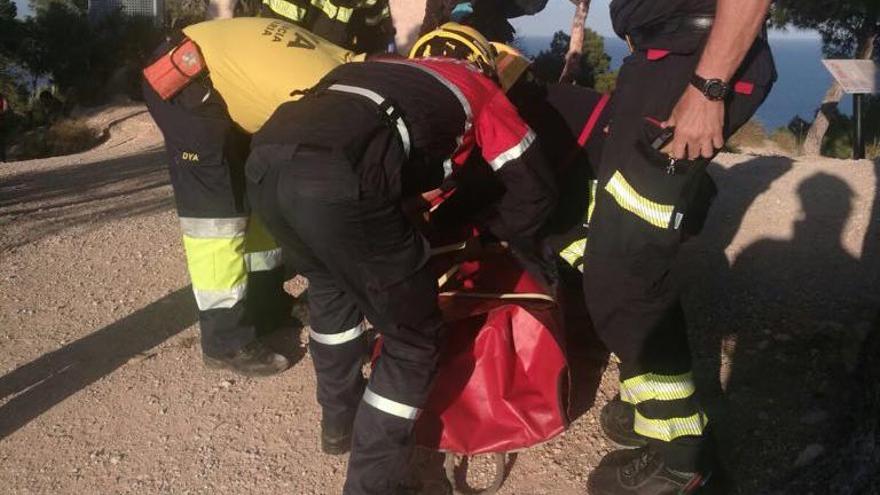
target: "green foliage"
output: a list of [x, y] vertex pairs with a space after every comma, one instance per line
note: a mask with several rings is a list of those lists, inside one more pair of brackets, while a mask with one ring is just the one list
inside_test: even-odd
[[[610, 57], [605, 53], [604, 44], [604, 39], [594, 31], [586, 28], [579, 69], [575, 74], [574, 81], [580, 85], [593, 88], [599, 91], [606, 92], [613, 90], [617, 73], [610, 71]], [[541, 51], [533, 61], [532, 70], [537, 79], [547, 82], [557, 82], [563, 69], [571, 37], [562, 31], [558, 31], [554, 35], [548, 50]]]
[[[822, 145], [822, 155], [844, 159], [852, 158], [854, 123], [854, 119], [836, 111], [831, 115], [829, 129], [824, 138]], [[880, 146], [880, 96], [864, 96], [862, 129], [866, 145], [866, 155], [870, 158], [876, 158], [877, 151]]]
[[791, 130], [785, 127], [779, 127], [770, 135], [769, 139], [779, 147], [779, 149], [792, 156], [801, 154], [802, 138], [800, 141], [798, 138]]
[[53, 4], [59, 4], [68, 9], [76, 11], [82, 14], [86, 14], [88, 9], [88, 0], [28, 0], [32, 11], [38, 15], [41, 13], [49, 10]]
[[193, 23], [200, 22], [205, 19], [206, 9], [208, 2], [204, 0], [165, 0], [165, 24], [171, 29], [181, 29]]
[[0, 0], [0, 22], [5, 21], [10, 21], [15, 19], [17, 14], [17, 7], [15, 3], [11, 0]]
[[44, 127], [78, 104], [90, 105], [103, 103], [119, 92], [139, 96], [140, 69], [162, 38], [162, 33], [149, 18], [124, 16], [121, 11], [114, 12], [95, 22], [90, 22], [84, 10], [85, 2], [76, 1], [34, 0], [35, 15], [24, 20], [16, 19], [14, 5], [10, 8], [9, 0], [0, 0], [0, 90], [10, 101], [14, 114], [6, 116], [5, 132], [13, 132], [13, 142], [20, 140], [15, 135], [31, 142], [24, 147], [34, 151], [27, 154], [52, 154], [74, 152], [73, 145], [39, 144], [40, 140], [60, 139], [62, 144], [69, 135], [71, 144], [77, 140], [73, 136], [81, 136], [87, 147], [95, 141], [73, 131], [78, 126]]
[[96, 23], [91, 23], [83, 12], [67, 3], [50, 2], [33, 17], [23, 21], [16, 21], [17, 34], [15, 44], [9, 51], [16, 62], [35, 78], [49, 77], [64, 99], [74, 103], [98, 103], [107, 97], [105, 83], [120, 70], [134, 72], [141, 66], [151, 51], [161, 40], [161, 32], [146, 18], [125, 16], [119, 11], [109, 14]]
[[[824, 52], [827, 56], [848, 58], [856, 56], [857, 49], [873, 35], [880, 34], [880, 2], [874, 0], [776, 0], [772, 13], [772, 21], [778, 27], [784, 27], [790, 24], [800, 28], [815, 29], [822, 35]], [[875, 57], [880, 58], [879, 50], [875, 50]], [[880, 44], [880, 39], [874, 41]]]

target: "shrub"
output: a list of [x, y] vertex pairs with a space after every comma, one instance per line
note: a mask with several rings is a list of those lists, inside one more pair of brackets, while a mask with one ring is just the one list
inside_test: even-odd
[[729, 150], [735, 152], [745, 147], [752, 148], [759, 148], [764, 146], [767, 138], [765, 130], [761, 123], [754, 119], [751, 119], [744, 125], [732, 136], [728, 140], [726, 145]]
[[779, 147], [784, 152], [791, 155], [799, 155], [802, 151], [802, 141], [789, 129], [785, 127], [779, 127], [770, 135], [769, 139]]
[[63, 119], [47, 127], [39, 128], [23, 134], [19, 138], [11, 153], [18, 159], [31, 159], [71, 154], [87, 150], [98, 144], [102, 139], [102, 135], [98, 130], [91, 126], [83, 119]]

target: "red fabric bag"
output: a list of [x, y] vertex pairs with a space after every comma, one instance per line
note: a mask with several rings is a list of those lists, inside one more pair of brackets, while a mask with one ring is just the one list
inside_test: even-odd
[[432, 391], [415, 426], [417, 444], [435, 450], [467, 455], [516, 451], [547, 441], [562, 432], [567, 426], [568, 370], [564, 350], [562, 314], [554, 299], [506, 253], [499, 253], [471, 262], [454, 265], [447, 255], [436, 257], [432, 262], [437, 273], [443, 273], [439, 303], [447, 325], [447, 334]]

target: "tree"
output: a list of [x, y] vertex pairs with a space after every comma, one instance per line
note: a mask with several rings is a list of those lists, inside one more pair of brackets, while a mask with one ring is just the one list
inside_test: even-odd
[[[610, 71], [610, 58], [604, 51], [604, 39], [593, 30], [585, 29], [582, 52], [579, 57], [578, 66], [570, 79], [576, 84], [594, 88], [599, 91], [606, 92], [613, 90], [616, 77], [616, 72]], [[570, 44], [570, 37], [561, 30], [554, 34], [549, 50], [541, 51], [533, 62], [533, 72], [538, 79], [547, 82], [555, 82], [559, 80], [564, 67]]]
[[0, 0], [0, 22], [5, 23], [5, 22], [14, 21], [17, 15], [17, 6], [13, 1], [9, 0]]
[[[167, 28], [175, 30], [180, 29], [190, 24], [203, 21], [206, 17], [208, 10], [208, 3], [204, 0], [166, 0], [165, 5], [165, 24]], [[228, 8], [228, 2], [226, 2], [224, 8]]]
[[576, 3], [576, 10], [573, 18], [571, 36], [568, 50], [566, 54], [564, 64], [560, 78], [560, 82], [572, 82], [575, 74], [579, 69], [581, 57], [583, 50], [585, 31], [585, 23], [589, 10], [590, 0], [578, 0]]
[[[773, 13], [773, 24], [781, 27], [792, 25], [802, 28], [818, 30], [823, 40], [823, 51], [828, 57], [871, 59], [880, 56], [880, 50], [875, 49], [880, 42], [880, 3], [876, 0], [777, 0]], [[830, 118], [834, 113], [843, 94], [842, 89], [835, 81], [827, 91], [804, 143], [804, 153], [809, 154], [819, 154], [822, 148], [822, 142], [830, 124]]]

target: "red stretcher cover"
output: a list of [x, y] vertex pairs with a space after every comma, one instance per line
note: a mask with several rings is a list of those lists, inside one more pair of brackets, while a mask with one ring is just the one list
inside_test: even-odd
[[444, 273], [439, 301], [447, 325], [447, 334], [433, 390], [416, 424], [416, 440], [419, 445], [437, 450], [469, 455], [520, 450], [548, 440], [562, 432], [567, 425], [568, 370], [564, 350], [562, 314], [559, 307], [540, 285], [531, 277], [506, 253], [499, 253], [456, 265], [440, 255], [433, 260], [437, 273]]

